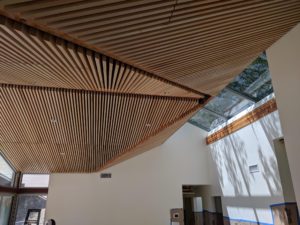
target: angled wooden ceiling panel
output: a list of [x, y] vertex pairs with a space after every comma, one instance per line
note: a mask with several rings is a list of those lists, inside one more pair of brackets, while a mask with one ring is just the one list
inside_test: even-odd
[[161, 141], [166, 139], [166, 135], [160, 136], [159, 132], [169, 127], [186, 120], [201, 106], [197, 99], [154, 96], [129, 94], [108, 93], [40, 87], [21, 86], [1, 84], [0, 88], [1, 106], [0, 110], [1, 116], [1, 150], [17, 169], [24, 172], [89, 172], [96, 171], [109, 161], [143, 143], [150, 137], [157, 134]]
[[0, 47], [0, 83], [54, 87], [100, 91], [109, 92], [142, 94], [168, 96], [175, 96], [201, 98], [203, 95], [194, 91], [158, 77], [118, 61], [77, 45], [11, 20], [1, 16], [0, 29], [1, 34]]
[[114, 57], [149, 72], [204, 93], [215, 94], [248, 65], [255, 58], [300, 21], [300, 0], [287, 1], [277, 0], [270, 1], [254, 0], [247, 1], [241, 0], [205, 0], [201, 1], [183, 0], [175, 0], [101, 1], [64, 0], [42, 1], [4, 1], [0, 2], [2, 14], [73, 41], [87, 47]]
[[186, 123], [186, 121], [202, 106], [197, 106], [180, 119], [175, 123], [167, 127], [158, 133], [150, 137], [146, 140], [140, 143], [136, 146], [134, 148], [130, 149], [122, 154], [108, 161], [105, 165], [100, 168], [100, 170], [102, 170], [117, 164], [131, 158], [141, 154], [162, 144], [175, 132], [182, 126]]

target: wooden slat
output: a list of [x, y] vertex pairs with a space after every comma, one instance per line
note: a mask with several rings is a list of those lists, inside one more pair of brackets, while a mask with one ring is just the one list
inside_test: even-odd
[[158, 133], [142, 141], [134, 147], [128, 150], [122, 154], [108, 161], [104, 166], [100, 167], [100, 171], [101, 170], [107, 169], [107, 168], [129, 159], [139, 155], [162, 144], [175, 132], [182, 126], [187, 122], [187, 120], [195, 114], [195, 112], [201, 108], [201, 105], [198, 105], [190, 110], [181, 117], [183, 118], [180, 119], [175, 123], [163, 129]]
[[95, 52], [63, 40], [14, 21], [1, 17], [0, 28], [1, 35], [0, 46], [0, 83], [5, 83], [36, 86], [54, 87], [74, 89], [79, 89], [105, 92], [128, 93], [153, 95], [187, 97], [202, 98], [202, 94], [146, 72]]
[[277, 107], [275, 99], [271, 99], [271, 100], [255, 109], [244, 116], [227, 125], [223, 128], [217, 131], [210, 135], [206, 138], [206, 142], [207, 144], [211, 144], [245, 127], [271, 113], [277, 110]]
[[0, 5], [2, 14], [14, 19], [59, 36], [86, 47], [113, 57], [148, 72], [198, 91], [214, 95], [249, 64], [253, 60], [300, 21], [300, 4], [299, 0], [284, 1], [280, 0], [265, 1], [255, 0], [246, 1], [240, 0], [226, 0], [222, 1], [212, 0], [194, 1], [156, 0], [120, 1], [116, 0], [107, 1], [52, 0], [54, 1], [1, 1]]
[[[93, 172], [106, 165], [107, 162], [147, 142], [150, 137], [157, 135], [159, 141], [164, 141], [167, 137], [163, 132], [160, 136], [160, 132], [175, 124], [174, 132], [177, 124], [181, 124], [183, 120], [187, 120], [192, 113], [201, 106], [198, 99], [190, 98], [167, 97], [131, 94], [107, 93], [92, 91], [51, 88], [41, 87], [0, 84], [1, 110], [1, 128], [0, 132], [1, 150], [17, 170], [30, 173], [69, 172]], [[152, 146], [147, 145], [148, 149]]]

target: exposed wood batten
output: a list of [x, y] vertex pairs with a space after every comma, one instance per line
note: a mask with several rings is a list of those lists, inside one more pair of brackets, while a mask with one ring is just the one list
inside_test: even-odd
[[277, 110], [277, 107], [275, 99], [271, 99], [271, 100], [255, 109], [244, 116], [238, 119], [227, 125], [223, 128], [210, 135], [206, 138], [206, 142], [208, 145], [213, 143], [237, 131], [257, 121], [267, 115]]
[[[163, 0], [153, 1], [122, 1], [118, 0], [100, 1], [65, 0], [38, 1], [28, 0], [1, 0], [0, 5], [0, 126], [0, 149], [17, 170], [28, 173], [75, 172], [92, 172], [103, 169], [148, 150], [161, 144], [184, 123], [214, 95], [222, 89], [263, 51], [274, 43], [300, 21], [300, 0], [283, 1], [279, 0], [269, 1], [218, 0], [186, 1]], [[239, 122], [226, 128], [207, 138], [207, 143], [211, 143], [262, 117], [267, 110], [273, 111], [276, 104], [271, 102], [270, 105]]]
[[[1, 110], [1, 150], [17, 170], [27, 173], [76, 172], [94, 172], [105, 166], [109, 162], [143, 145], [143, 150], [147, 150], [156, 144], [162, 143], [168, 136], [159, 133], [170, 127], [175, 127], [171, 131], [187, 120], [202, 106], [197, 99], [191, 98], [168, 97], [132, 94], [110, 93], [105, 93], [93, 91], [77, 90], [4, 84], [0, 84]], [[152, 141], [151, 146], [145, 144], [150, 137]]]
[[65, 39], [85, 47], [102, 53], [173, 82], [210, 95], [215, 95], [260, 54], [286, 33], [300, 21], [300, 1], [296, 0], [284, 1], [280, 0], [264, 1], [249, 1], [235, 0], [217, 1], [213, 0], [193, 1], [176, 1], [172, 0], [160, 1], [87, 1], [70, 0], [34, 1], [0, 1], [0, 10], [3, 15]]
[[0, 49], [0, 83], [4, 83], [25, 85], [51, 87], [55, 87], [117, 93], [127, 93], [151, 95], [170, 96], [198, 98], [208, 97], [206, 94], [196, 91], [142, 70], [99, 53], [54, 36], [12, 20], [0, 15], [0, 30], [1, 34]]

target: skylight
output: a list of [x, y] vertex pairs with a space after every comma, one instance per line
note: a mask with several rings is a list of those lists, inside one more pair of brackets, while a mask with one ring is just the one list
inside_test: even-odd
[[264, 52], [228, 85], [215, 97], [192, 117], [189, 122], [207, 131], [210, 131], [223, 124], [236, 115], [252, 106], [267, 96], [273, 93], [273, 89], [270, 76], [266, 54]]

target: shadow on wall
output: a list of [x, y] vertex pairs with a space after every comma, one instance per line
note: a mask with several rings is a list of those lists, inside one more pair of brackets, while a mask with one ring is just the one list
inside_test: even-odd
[[[223, 212], [230, 217], [273, 224], [273, 222], [270, 205], [284, 201], [282, 188], [278, 168], [276, 156], [274, 151], [273, 140], [282, 136], [280, 124], [277, 112], [271, 114], [256, 122], [210, 145], [212, 157], [214, 165], [217, 169], [217, 175], [219, 184], [222, 191], [223, 201]], [[250, 172], [249, 167], [254, 164], [258, 165], [259, 171], [254, 172]]]
[[273, 147], [273, 140], [283, 136], [282, 130], [279, 118], [278, 112], [275, 113], [272, 113], [267, 116], [264, 117], [257, 122], [261, 125], [261, 126], [271, 146]]

